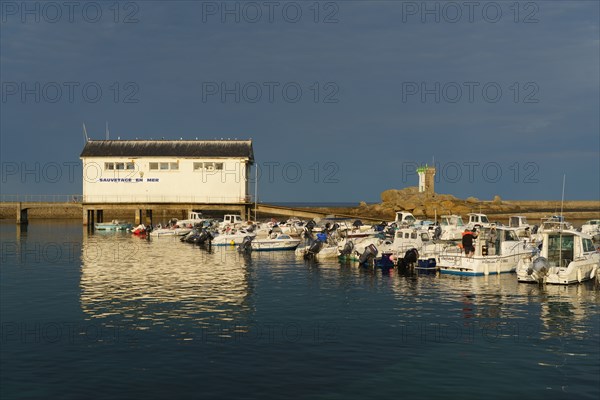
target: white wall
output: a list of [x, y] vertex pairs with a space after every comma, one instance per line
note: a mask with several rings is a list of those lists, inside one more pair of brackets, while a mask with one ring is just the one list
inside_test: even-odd
[[[83, 188], [84, 202], [183, 202], [210, 203], [241, 203], [248, 193], [247, 174], [249, 170], [248, 159], [218, 158], [208, 158], [196, 159], [169, 157], [143, 157], [126, 159], [115, 157], [83, 157]], [[223, 163], [223, 171], [193, 170], [194, 162], [210, 162]], [[105, 170], [106, 162], [118, 163], [134, 162], [134, 170]], [[149, 162], [178, 163], [178, 170], [150, 170]]]

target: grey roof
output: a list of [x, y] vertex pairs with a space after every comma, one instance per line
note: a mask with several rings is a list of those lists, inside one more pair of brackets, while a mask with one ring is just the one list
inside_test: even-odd
[[93, 140], [89, 140], [86, 144], [79, 157], [104, 157], [108, 156], [123, 157], [141, 157], [145, 156], [162, 157], [232, 157], [247, 158], [254, 161], [252, 144], [252, 140]]

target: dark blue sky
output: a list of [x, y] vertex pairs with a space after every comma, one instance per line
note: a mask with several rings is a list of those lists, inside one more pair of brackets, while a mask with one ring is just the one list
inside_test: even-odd
[[490, 199], [496, 194], [509, 199], [560, 199], [563, 173], [567, 175], [566, 199], [600, 199], [599, 5], [597, 1], [527, 1], [523, 2], [443, 2], [359, 1], [315, 2], [197, 2], [191, 1], [79, 2], [71, 10], [61, 2], [1, 2], [1, 122], [2, 193], [81, 193], [81, 176], [69, 180], [69, 163], [77, 162], [83, 144], [82, 125], [85, 121], [90, 138], [103, 139], [108, 120], [111, 138], [132, 139], [253, 138], [256, 159], [264, 171], [258, 185], [262, 201], [378, 201], [381, 190], [416, 185], [415, 165], [435, 161], [438, 167], [436, 192]]

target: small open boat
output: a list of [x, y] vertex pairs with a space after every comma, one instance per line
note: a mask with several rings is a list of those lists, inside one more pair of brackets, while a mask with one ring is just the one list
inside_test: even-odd
[[300, 239], [295, 239], [286, 234], [281, 233], [277, 234], [273, 237], [261, 239], [255, 239], [251, 242], [252, 250], [255, 251], [273, 251], [294, 250], [297, 248], [301, 241]]
[[109, 223], [95, 223], [94, 226], [96, 230], [109, 230], [113, 231], [120, 230], [125, 230], [130, 229], [134, 226], [130, 223], [125, 222], [121, 222], [117, 220], [114, 220]]

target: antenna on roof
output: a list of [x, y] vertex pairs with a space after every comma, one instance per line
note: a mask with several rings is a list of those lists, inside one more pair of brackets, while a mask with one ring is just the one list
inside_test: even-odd
[[86, 143], [90, 141], [89, 140], [86, 129], [85, 123], [83, 123], [83, 132], [84, 140]]
[[108, 122], [106, 120], [106, 125], [105, 130], [106, 140], [109, 140], [110, 135], [109, 134]]

